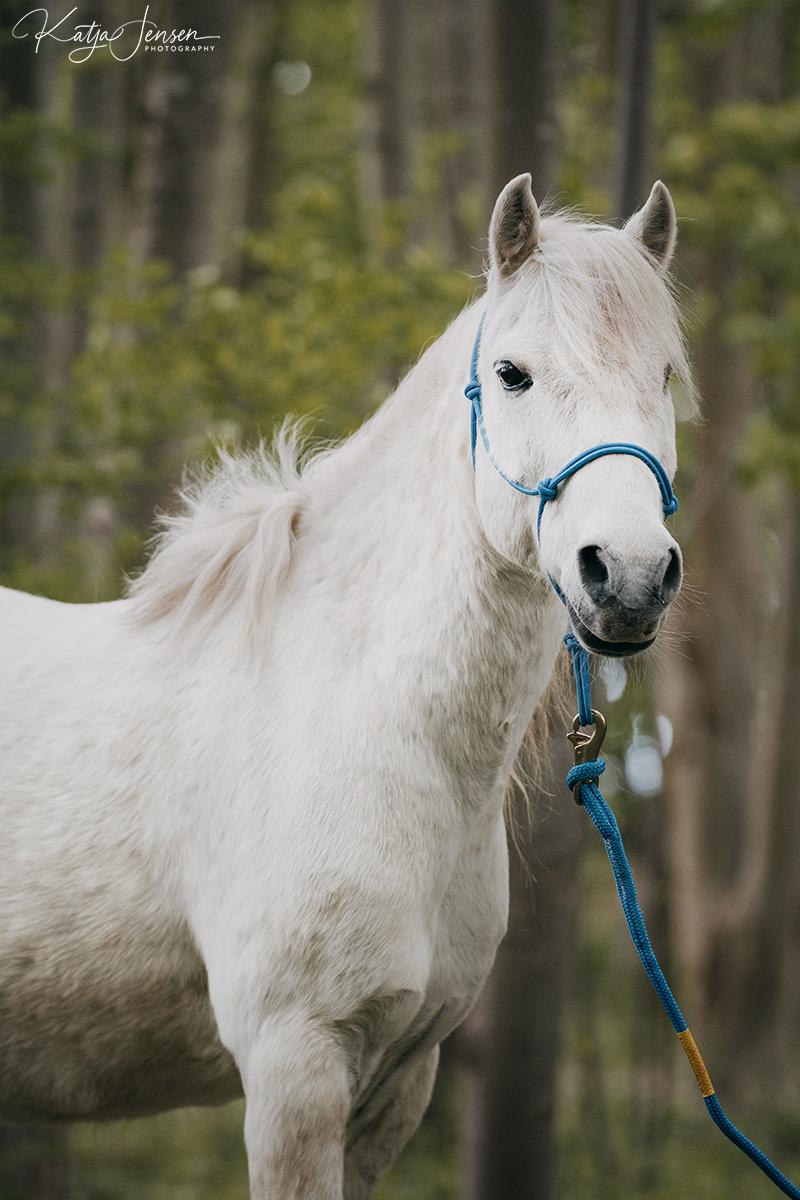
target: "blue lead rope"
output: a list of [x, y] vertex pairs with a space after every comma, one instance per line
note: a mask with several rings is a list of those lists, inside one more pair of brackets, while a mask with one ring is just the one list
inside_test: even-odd
[[[754, 1162], [785, 1195], [800, 1200], [800, 1189], [741, 1131], [730, 1120], [721, 1105], [699, 1050], [652, 947], [638, 899], [634, 878], [615, 815], [599, 789], [598, 780], [605, 768], [605, 761], [596, 758], [575, 765], [567, 774], [567, 783], [572, 791], [578, 786], [580, 799], [602, 839], [612, 868], [619, 898], [632, 940], [646, 973], [680, 1041], [692, 1067], [710, 1117], [725, 1136]], [[581, 649], [579, 656], [588, 659], [586, 651]]]
[[[638, 899], [635, 882], [615, 815], [600, 791], [597, 783], [607, 764], [597, 756], [605, 731], [605, 719], [592, 707], [588, 654], [570, 627], [563, 639], [572, 661], [579, 710], [569, 737], [575, 748], [576, 765], [567, 774], [567, 784], [577, 801], [583, 804], [602, 839], [613, 872], [619, 899], [634, 946], [647, 976], [678, 1037], [693, 1070], [710, 1117], [725, 1136], [749, 1157], [785, 1195], [800, 1200], [800, 1190], [754, 1143], [733, 1124], [723, 1110], [698, 1047], [668, 983], [651, 944]], [[540, 480], [536, 487], [527, 487], [504, 472], [493, 457], [483, 419], [478, 364], [483, 318], [474, 340], [470, 365], [470, 380], [464, 392], [471, 405], [470, 444], [474, 470], [478, 433], [491, 465], [508, 484], [523, 495], [539, 498], [536, 528], [539, 539], [545, 504], [556, 499], [560, 488], [578, 469], [606, 454], [626, 454], [639, 458], [653, 473], [658, 481], [665, 517], [679, 508], [668, 476], [659, 460], [643, 447], [625, 442], [601, 444], [573, 458], [557, 475]], [[562, 603], [564, 598], [555, 580], [550, 580]]]
[[564, 637], [564, 644], [570, 654], [575, 683], [578, 708], [579, 723], [582, 728], [593, 724], [590, 684], [589, 664], [588, 655], [570, 628]]

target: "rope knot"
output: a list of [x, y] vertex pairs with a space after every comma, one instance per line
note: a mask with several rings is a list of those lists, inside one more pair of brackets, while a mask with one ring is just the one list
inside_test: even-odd
[[481, 392], [481, 386], [478, 381], [472, 380], [464, 389], [464, 396], [474, 405], [475, 401], [480, 398]]
[[544, 477], [537, 485], [538, 494], [543, 501], [551, 501], [557, 498], [558, 492], [558, 485], [554, 483], [550, 477]]
[[566, 778], [568, 788], [573, 791], [577, 784], [596, 783], [606, 768], [605, 759], [599, 758], [577, 764], [570, 769]]
[[664, 513], [666, 517], [673, 514], [679, 509], [679, 502], [677, 497], [673, 494], [670, 500], [664, 504]]

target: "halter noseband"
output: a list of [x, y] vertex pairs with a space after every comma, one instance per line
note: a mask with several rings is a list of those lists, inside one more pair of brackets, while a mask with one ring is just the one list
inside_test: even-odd
[[535, 487], [528, 487], [504, 472], [492, 454], [483, 418], [480, 380], [478, 376], [478, 360], [485, 317], [481, 318], [473, 345], [470, 363], [470, 378], [464, 392], [471, 405], [470, 428], [470, 441], [473, 470], [475, 469], [478, 432], [490, 463], [504, 481], [521, 494], [539, 499], [536, 529], [539, 540], [543, 513], [546, 503], [557, 498], [560, 486], [576, 472], [598, 458], [612, 454], [633, 456], [643, 462], [655, 476], [660, 490], [664, 515], [669, 516], [678, 510], [678, 501], [664, 467], [654, 455], [644, 448], [632, 443], [622, 442], [604, 443], [591, 448], [574, 457], [555, 476], [542, 478]]

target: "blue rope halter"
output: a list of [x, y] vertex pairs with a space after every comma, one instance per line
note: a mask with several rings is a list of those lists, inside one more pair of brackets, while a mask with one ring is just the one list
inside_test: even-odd
[[477, 438], [479, 434], [489, 461], [504, 481], [521, 494], [539, 498], [537, 521], [537, 539], [540, 535], [543, 512], [547, 502], [556, 499], [560, 487], [581, 468], [601, 457], [612, 454], [633, 456], [643, 462], [653, 473], [659, 486], [665, 517], [678, 510], [678, 502], [665, 469], [656, 457], [643, 447], [627, 442], [605, 443], [591, 448], [574, 457], [555, 476], [542, 478], [535, 487], [529, 487], [505, 473], [492, 454], [483, 417], [481, 387], [478, 375], [478, 361], [484, 322], [482, 317], [473, 345], [470, 363], [470, 380], [463, 392], [471, 404], [470, 440], [473, 469], [476, 463]]
[[[568, 624], [564, 642], [571, 657], [579, 710], [568, 738], [575, 749], [575, 764], [567, 774], [567, 784], [577, 802], [584, 806], [602, 839], [613, 872], [620, 902], [635, 949], [646, 973], [680, 1041], [693, 1070], [710, 1117], [726, 1137], [744, 1152], [785, 1195], [800, 1200], [800, 1190], [765, 1154], [730, 1121], [720, 1103], [702, 1056], [653, 950], [638, 899], [635, 882], [615, 815], [600, 791], [597, 783], [607, 764], [598, 755], [605, 735], [606, 723], [602, 714], [592, 708], [588, 654]], [[529, 487], [505, 474], [493, 456], [483, 418], [478, 360], [484, 321], [482, 317], [473, 345], [470, 364], [470, 380], [464, 391], [471, 405], [470, 440], [473, 471], [475, 467], [478, 433], [489, 460], [502, 479], [521, 494], [539, 499], [536, 528], [539, 539], [543, 514], [546, 504], [557, 499], [560, 487], [581, 468], [607, 454], [626, 454], [638, 458], [655, 474], [659, 487], [665, 517], [677, 511], [678, 502], [666, 472], [658, 459], [643, 447], [627, 442], [603, 443], [572, 458], [555, 476], [541, 479], [535, 487]], [[566, 603], [558, 585], [550, 579], [557, 596]]]

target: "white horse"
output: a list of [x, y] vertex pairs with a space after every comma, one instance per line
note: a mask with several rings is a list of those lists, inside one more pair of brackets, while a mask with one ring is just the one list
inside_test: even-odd
[[690, 380], [665, 271], [675, 242], [675, 209], [662, 183], [623, 230], [540, 213], [525, 174], [505, 187], [492, 214], [487, 292], [429, 349], [380, 411], [351, 440], [299, 466], [293, 436], [279, 436], [276, 455], [225, 458], [209, 479], [188, 490], [184, 514], [168, 522], [153, 558], [124, 601], [72, 606], [1, 589], [0, 1120], [35, 1122], [114, 1117], [246, 1097], [245, 1133], [253, 1200], [363, 1200], [406, 1142], [429, 1103], [440, 1041], [469, 1013], [507, 925], [507, 865], [502, 798], [523, 734], [551, 676], [566, 617], [546, 578], [557, 580], [592, 651], [628, 654], [649, 644], [680, 581], [680, 553], [664, 525], [655, 477], [632, 458], [602, 458], [571, 480], [547, 510], [537, 546], [534, 503], [506, 486], [479, 446], [473, 474], [464, 389], [475, 328], [486, 313], [479, 361], [486, 426], [495, 458], [509, 474], [532, 483], [598, 441], [640, 442], [675, 471], [674, 418], [666, 383], [671, 369]]

